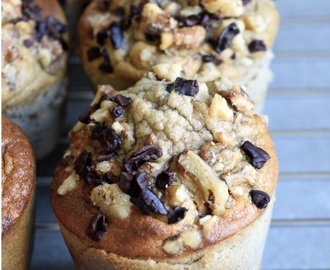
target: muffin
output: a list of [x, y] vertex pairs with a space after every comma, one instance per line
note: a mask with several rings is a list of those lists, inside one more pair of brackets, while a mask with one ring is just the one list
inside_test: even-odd
[[248, 1], [236, 0], [230, 1], [226, 0], [174, 1], [167, 0], [158, 2], [150, 1], [115, 1], [93, 0], [86, 9], [81, 19], [79, 29], [79, 52], [86, 72], [94, 84], [110, 84], [118, 90], [125, 89], [138, 81], [146, 72], [150, 71], [152, 66], [163, 63], [170, 64], [179, 64], [184, 67], [185, 77], [195, 79], [201, 82], [213, 81], [221, 76], [230, 79], [236, 84], [246, 87], [249, 95], [255, 102], [255, 111], [261, 112], [267, 88], [272, 76], [269, 66], [272, 56], [271, 48], [278, 29], [279, 16], [272, 0], [252, 0]]
[[3, 115], [2, 118], [2, 175], [1, 179], [2, 189], [2, 255], [2, 269], [28, 269], [28, 266], [32, 249], [32, 245], [35, 193], [36, 169], [34, 155], [30, 144], [27, 138], [19, 127]]
[[267, 117], [253, 115], [253, 103], [241, 87], [233, 85], [227, 78], [205, 83], [178, 77], [174, 80], [168, 80], [159, 73], [149, 73], [132, 87], [119, 93], [109, 86], [100, 86], [95, 98], [90, 107], [80, 115], [78, 122], [69, 133], [70, 145], [56, 168], [51, 186], [51, 197], [53, 208], [66, 243], [75, 263], [76, 269], [220, 269], [259, 269], [265, 240], [270, 222], [278, 173], [277, 156], [270, 136], [267, 130]]
[[66, 73], [68, 50], [64, 12], [56, 0], [44, 1], [39, 0], [31, 1], [16, 1], [4, 0], [2, 4], [2, 112], [23, 129], [31, 143], [37, 159], [45, 157], [54, 147], [60, 135], [64, 110], [66, 91]]

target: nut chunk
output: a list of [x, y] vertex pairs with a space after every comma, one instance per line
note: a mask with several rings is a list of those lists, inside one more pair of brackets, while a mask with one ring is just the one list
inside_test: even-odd
[[[224, 181], [219, 178], [217, 174], [213, 171], [211, 167], [202, 160], [198, 155], [191, 151], [189, 151], [184, 154], [180, 155], [179, 162], [187, 172], [193, 175], [198, 179], [200, 184], [199, 186], [202, 190], [204, 200], [209, 202], [213, 211], [213, 214], [217, 215], [221, 215], [225, 209], [225, 205], [229, 197], [228, 187]], [[213, 195], [214, 199], [214, 202], [210, 202], [210, 195]]]
[[117, 184], [105, 184], [96, 187], [92, 190], [91, 199], [94, 205], [98, 206], [103, 213], [110, 217], [115, 218], [123, 219], [129, 216], [132, 204], [130, 202], [130, 196], [124, 193], [120, 189]]

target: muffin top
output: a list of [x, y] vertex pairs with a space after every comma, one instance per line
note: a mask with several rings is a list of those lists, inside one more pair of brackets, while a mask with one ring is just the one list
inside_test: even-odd
[[131, 86], [155, 65], [162, 63], [179, 64], [183, 66], [186, 77], [196, 79], [202, 82], [213, 80], [222, 75], [240, 84], [245, 84], [247, 79], [254, 75], [265, 54], [271, 47], [278, 28], [279, 18], [273, 2], [269, 0], [229, 0], [160, 1], [143, 1], [139, 0], [123, 1], [116, 1], [94, 0], [87, 8], [80, 21], [79, 32], [80, 54], [83, 60], [87, 72], [95, 84], [110, 84], [119, 90]]
[[[159, 65], [133, 87], [119, 93], [109, 86], [101, 86], [91, 106], [80, 116], [79, 121], [69, 133], [70, 145], [56, 169], [51, 189], [53, 207], [59, 221], [87, 245], [132, 258], [157, 258], [180, 257], [218, 242], [232, 235], [252, 222], [262, 213], [273, 195], [277, 179], [277, 159], [273, 144], [267, 130], [267, 118], [252, 115], [253, 103], [241, 88], [225, 78], [213, 82], [203, 83], [178, 76], [175, 80], [166, 79], [164, 65]], [[177, 69], [172, 66], [167, 66], [167, 71]]]
[[20, 128], [14, 123], [6, 117], [2, 115], [2, 176], [1, 180], [2, 188], [2, 233], [5, 233], [17, 221], [24, 211], [31, 197], [35, 183], [36, 175], [36, 169], [34, 155], [30, 143]]
[[64, 74], [66, 67], [67, 51], [68, 47], [64, 14], [57, 1], [53, 0], [46, 1], [36, 0], [29, 0], [23, 1], [15, 0], [4, 0], [2, 3], [2, 105], [3, 109], [8, 109], [22, 102], [33, 102], [36, 97], [44, 91], [60, 77]]

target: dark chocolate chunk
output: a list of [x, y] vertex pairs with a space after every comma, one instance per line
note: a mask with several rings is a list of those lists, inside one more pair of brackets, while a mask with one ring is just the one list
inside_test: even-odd
[[148, 189], [144, 189], [146, 190], [142, 190], [139, 196], [140, 197], [131, 197], [130, 199], [131, 203], [135, 205], [143, 214], [148, 215], [152, 214], [153, 213], [159, 213], [165, 215], [167, 214], [167, 211], [165, 207], [161, 201], [153, 192]]
[[124, 111], [123, 110], [120, 106], [115, 106], [111, 112], [112, 115], [116, 118], [118, 118], [123, 115]]
[[158, 29], [154, 27], [151, 27], [146, 31], [145, 36], [146, 40], [152, 42], [156, 42], [160, 40], [160, 34]]
[[119, 24], [115, 22], [113, 22], [110, 27], [110, 38], [112, 45], [114, 49], [118, 49], [122, 48], [124, 35], [123, 36], [123, 31]]
[[125, 160], [124, 165], [124, 167], [127, 172], [131, 172], [135, 171], [142, 165], [146, 162], [152, 162], [163, 155], [162, 149], [159, 146], [155, 145], [146, 145], [132, 154], [129, 158]]
[[209, 62], [213, 62], [215, 60], [215, 56], [210, 54], [206, 54], [202, 56], [202, 58], [203, 62], [208, 63]]
[[100, 48], [98, 47], [92, 47], [88, 49], [87, 54], [88, 61], [92, 61], [100, 57], [101, 57]]
[[118, 104], [119, 105], [123, 107], [125, 107], [129, 105], [132, 101], [132, 99], [128, 97], [126, 97], [120, 94], [117, 95], [110, 99], [112, 100]]
[[156, 182], [156, 184], [157, 188], [161, 189], [165, 189], [172, 185], [173, 181], [173, 172], [169, 169], [167, 170], [166, 170], [157, 175]]
[[25, 39], [24, 41], [23, 39], [23, 44], [26, 48], [30, 48], [33, 44], [33, 41], [29, 39]]
[[102, 237], [106, 234], [108, 229], [105, 215], [100, 213], [99, 213], [95, 215], [94, 215], [91, 220], [86, 231], [88, 236], [93, 240], [97, 242], [99, 242]]
[[90, 118], [91, 114], [93, 114], [98, 108], [99, 107], [94, 105], [89, 107], [81, 114], [80, 115], [78, 119], [81, 122], [85, 124], [89, 124], [91, 122]]
[[106, 127], [103, 122], [102, 124], [97, 124], [94, 128], [91, 134], [91, 139], [99, 141], [101, 146], [106, 152], [111, 153], [115, 151], [120, 145], [121, 143], [121, 139], [117, 133], [112, 129], [107, 127]]
[[251, 189], [250, 194], [253, 204], [254, 204], [258, 207], [257, 208], [263, 209], [261, 208], [266, 208], [268, 204], [270, 201], [270, 196], [266, 193], [262, 191], [258, 190], [252, 190]]
[[227, 27], [222, 30], [217, 40], [214, 45], [214, 48], [217, 53], [221, 53], [221, 52], [229, 47], [230, 47], [232, 41], [235, 36], [240, 32], [235, 22], [232, 23], [227, 26]]
[[76, 160], [74, 164], [74, 169], [77, 174], [81, 177], [84, 178], [88, 170], [87, 167], [90, 167], [92, 162], [91, 155], [92, 154], [86, 151], [83, 151]]
[[265, 44], [262, 40], [256, 40], [258, 39], [251, 41], [249, 45], [248, 46], [250, 52], [252, 53], [260, 51], [266, 51], [267, 49], [267, 48]]
[[107, 31], [103, 30], [101, 31], [99, 31], [96, 36], [96, 40], [97, 42], [100, 46], [104, 46], [106, 42], [106, 40], [108, 36], [108, 35]]
[[173, 90], [174, 90], [180, 93], [181, 94], [189, 96], [196, 96], [199, 91], [199, 86], [197, 80], [188, 80], [183, 78], [177, 77], [174, 83], [171, 83], [167, 85], [166, 90], [169, 92]]
[[145, 173], [141, 171], [137, 171], [132, 173], [122, 172], [119, 177], [119, 180], [118, 185], [123, 192], [133, 197], [138, 197], [142, 190], [148, 189], [148, 183], [147, 178]]
[[260, 148], [255, 146], [250, 142], [249, 141], [245, 141], [242, 145], [242, 148], [245, 153], [250, 159], [253, 166], [257, 169], [261, 169], [266, 162], [267, 161], [271, 158], [270, 157], [267, 152]]
[[112, 73], [113, 71], [113, 70], [109, 56], [107, 51], [104, 47], [103, 49], [101, 49], [100, 53], [103, 59], [103, 63], [99, 66], [99, 69], [106, 73]]
[[178, 222], [184, 219], [187, 211], [189, 210], [183, 207], [178, 206], [173, 209], [171, 209], [168, 213], [168, 224], [173, 224]]

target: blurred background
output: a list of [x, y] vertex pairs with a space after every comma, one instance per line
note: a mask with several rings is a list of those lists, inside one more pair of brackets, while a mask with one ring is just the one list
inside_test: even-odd
[[[272, 223], [264, 252], [263, 270], [294, 270], [307, 269], [320, 270], [330, 269], [330, 0], [280, 0], [275, 2], [281, 15], [281, 26], [274, 46], [275, 58], [272, 64], [274, 79], [269, 91], [264, 112], [269, 116], [269, 127], [277, 148], [280, 164], [280, 174]], [[78, 116], [89, 104], [93, 96], [90, 85], [77, 55], [72, 55], [70, 62], [69, 100], [67, 106], [66, 130], [57, 148], [50, 158], [38, 163], [38, 197], [37, 206], [36, 237], [31, 269], [74, 269], [72, 261], [64, 243], [51, 208], [49, 194], [50, 181], [56, 165], [68, 144], [66, 133], [76, 121]]]

